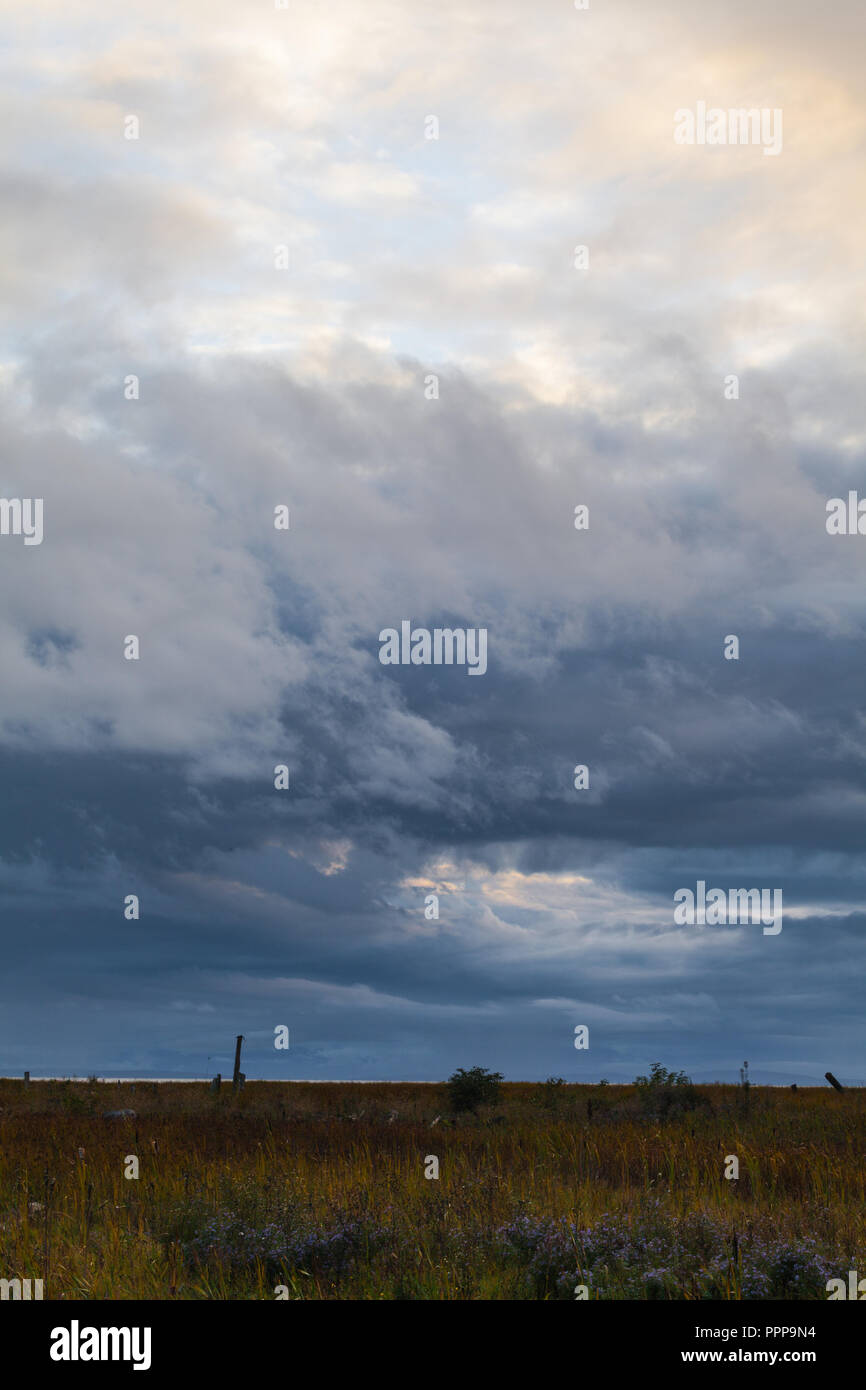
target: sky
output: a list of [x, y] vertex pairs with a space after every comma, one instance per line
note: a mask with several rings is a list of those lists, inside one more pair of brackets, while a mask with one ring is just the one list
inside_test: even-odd
[[[866, 708], [863, 696], [865, 537], [827, 533], [827, 500], [865, 489], [863, 261], [866, 13], [860, 1], [750, 0], [744, 3], [535, 0], [291, 1], [7, 2], [0, 16], [0, 496], [43, 501], [42, 543], [0, 534], [0, 1073], [199, 1076], [230, 1072], [238, 1032], [248, 1078], [442, 1080], [458, 1066], [485, 1065], [512, 1080], [630, 1081], [656, 1060], [701, 1080], [735, 1080], [745, 1059], [756, 1083], [866, 1083], [864, 859]], [[487, 630], [487, 667], [382, 664], [379, 633], [402, 625]], [[782, 890], [783, 926], [678, 924], [673, 895], [695, 886]], [[782, 145], [678, 143], [676, 114], [699, 107], [781, 112]]]

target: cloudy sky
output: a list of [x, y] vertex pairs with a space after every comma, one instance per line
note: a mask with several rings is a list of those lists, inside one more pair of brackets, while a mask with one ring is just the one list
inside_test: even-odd
[[[746, 1058], [756, 1081], [866, 1080], [864, 537], [827, 535], [826, 500], [865, 487], [863, 262], [866, 14], [860, 0], [749, 0], [743, 3], [538, 0], [332, 0], [152, 0], [118, 7], [94, 0], [12, 0], [3, 13], [0, 418], [3, 497], [44, 499], [43, 544], [0, 535], [1, 1072], [198, 1076], [228, 1070], [241, 1031], [248, 1077], [440, 1080], [457, 1066], [488, 1065], [512, 1079], [629, 1080], [656, 1059], [703, 1079], [733, 1079]], [[488, 629], [488, 670], [380, 664], [378, 633], [401, 623]], [[783, 890], [783, 929], [675, 925], [673, 894], [695, 884]], [[784, 148], [677, 144], [673, 113], [698, 106], [781, 110]], [[577, 1024], [590, 1027], [589, 1051], [573, 1048]], [[291, 1029], [288, 1053], [272, 1045], [279, 1024]], [[289, 790], [274, 789], [276, 765], [290, 767]], [[739, 636], [740, 660], [724, 659], [726, 636]], [[575, 765], [589, 767], [589, 789], [574, 790]], [[124, 659], [126, 636], [139, 637], [140, 660]]]

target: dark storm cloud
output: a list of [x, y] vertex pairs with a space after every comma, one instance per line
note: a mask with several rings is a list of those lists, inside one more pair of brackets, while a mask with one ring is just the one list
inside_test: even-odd
[[[832, 26], [808, 4], [664, 9], [664, 22], [632, 5], [581, 16], [564, 5], [520, 6], [390, 13], [374, 50], [359, 40], [354, 6], [284, 16], [196, 2], [182, 20], [158, 0], [135, 42], [118, 17], [76, 6], [47, 67], [37, 22], [21, 14], [19, 60], [5, 71], [1, 279], [8, 308], [0, 362], [3, 496], [45, 498], [44, 544], [0, 537], [0, 585], [4, 1070], [193, 1073], [227, 1069], [222, 1050], [243, 1030], [251, 1075], [438, 1077], [474, 1061], [520, 1076], [631, 1077], [655, 1056], [704, 1076], [731, 1075], [747, 1055], [757, 1080], [865, 1072], [859, 1012], [864, 788], [863, 593], [866, 540], [827, 536], [824, 503], [863, 481], [860, 155], [864, 122], [855, 60], [863, 7], [839, 6]], [[725, 96], [785, 105], [785, 156], [677, 149], [670, 133], [676, 107]], [[488, 629], [488, 671], [380, 665], [379, 632], [402, 622]], [[782, 888], [784, 929], [675, 927], [672, 894], [701, 880], [715, 886]], [[281, 1022], [292, 1029], [292, 1050], [277, 1061], [270, 1040]], [[574, 271], [573, 245], [591, 242], [591, 273]], [[441, 113], [442, 140], [423, 139], [425, 112]], [[127, 111], [141, 115], [140, 141], [121, 137]], [[579, 1022], [593, 1029], [588, 1055], [571, 1046]], [[140, 636], [141, 661], [122, 659], [128, 633]], [[276, 245], [290, 247], [290, 274], [274, 271]], [[291, 506], [291, 530], [274, 531], [276, 505]], [[291, 768], [290, 791], [273, 789], [277, 764]], [[573, 528], [575, 505], [590, 507], [589, 531]], [[740, 661], [722, 658], [729, 633], [740, 637]], [[140, 920], [123, 917], [126, 895], [140, 896]], [[590, 767], [589, 790], [571, 784], [578, 763]], [[728, 373], [740, 375], [739, 400], [722, 394]], [[720, 91], [702, 91], [710, 54]], [[634, 62], [621, 64], [624, 13]]]
[[[214, 767], [189, 733], [183, 751], [158, 751], [158, 729], [127, 727], [117, 748], [117, 719], [91, 724], [81, 750], [93, 679], [77, 684], [76, 659], [116, 666], [122, 656], [81, 633], [20, 632], [30, 681], [59, 668], [72, 747], [63, 747], [63, 727], [20, 714], [22, 747], [4, 752], [6, 895], [19, 927], [6, 958], [18, 1008], [58, 1008], [74, 1034], [84, 997], [116, 1033], [113, 1066], [185, 1070], [181, 1056], [248, 1029], [262, 1074], [277, 1074], [266, 1044], [269, 1026], [296, 1019], [293, 1065], [318, 1076], [352, 1071], [353, 1048], [374, 1047], [369, 1074], [388, 1074], [397, 1037], [406, 1074], [436, 1075], [474, 1048], [524, 1074], [574, 1065], [567, 1050], [574, 1022], [587, 1021], [610, 1072], [651, 1034], [658, 1047], [688, 1048], [710, 1072], [759, 1000], [771, 1034], [796, 1074], [800, 1031], [821, 1032], [842, 961], [859, 957], [858, 917], [788, 916], [778, 941], [747, 927], [689, 939], [671, 924], [673, 890], [695, 882], [782, 887], [787, 910], [816, 903], [848, 910], [860, 892], [858, 808], [864, 795], [857, 688], [858, 629], [823, 631], [814, 611], [832, 556], [818, 499], [802, 542], [815, 586], [803, 608], [747, 600], [748, 575], [767, 562], [755, 544], [769, 518], [727, 529], [730, 583], [709, 596], [700, 583], [668, 591], [666, 575], [701, 562], [693, 528], [671, 526], [669, 490], [633, 511], [599, 473], [598, 432], [588, 428], [577, 496], [596, 478], [590, 533], [574, 533], [562, 490], [539, 477], [521, 429], [500, 419], [494, 396], [460, 383], [467, 420], [452, 406], [445, 450], [434, 432], [408, 471], [396, 457], [416, 406], [398, 389], [356, 395], [343, 436], [344, 403], [321, 389], [298, 389], [276, 372], [237, 370], [177, 375], [167, 399], [138, 424], [145, 448], [178, 453], [211, 450], [203, 523], [211, 548], [196, 535], [194, 492], [187, 502], [188, 529], [163, 538], [162, 563], [197, 546], [213, 572], [244, 542], [256, 591], [278, 593], [266, 641], [287, 643], [294, 661], [263, 733], [247, 729], [259, 765], [223, 773], [231, 754], [218, 747]], [[406, 616], [419, 622], [489, 622], [490, 671], [473, 682], [463, 669], [381, 667], [378, 628]], [[191, 669], [189, 700], [217, 709], [232, 703], [231, 626], [224, 627], [227, 658], [207, 691]], [[471, 546], [435, 519], [449, 503], [429, 497], [438, 464], [438, 486], [478, 523]], [[301, 441], [318, 462], [315, 470], [278, 484], [267, 461]], [[286, 552], [275, 549], [267, 503], [288, 497], [294, 508]], [[536, 499], [525, 511], [497, 496], [492, 526], [482, 516], [504, 456], [512, 496]], [[730, 513], [724, 485], [709, 478], [695, 518]], [[424, 887], [399, 886], [420, 877], [442, 883], [440, 922], [424, 922]], [[205, 622], [221, 640], [220, 614], [184, 601], [176, 612], [186, 628]], [[46, 542], [40, 583], [68, 589], [71, 576]], [[244, 437], [261, 463], [239, 493], [233, 463]], [[578, 551], [596, 527], [628, 538], [581, 562]], [[528, 563], [517, 577], [503, 554], [502, 537], [518, 530]], [[120, 1017], [174, 1042], [133, 1050]], [[559, 436], [558, 410], [533, 411], [532, 438]], [[576, 568], [592, 584], [571, 613], [560, 597]], [[451, 455], [473, 459], [474, 477], [449, 494]], [[132, 483], [119, 468], [113, 483], [124, 536], [136, 531], [120, 500]], [[94, 1020], [81, 1035], [81, 1070], [98, 1063]], [[291, 793], [273, 791], [273, 765], [291, 763]], [[731, 630], [741, 637], [740, 662], [723, 661], [723, 638]], [[123, 898], [140, 894], [142, 921], [124, 921]], [[575, 763], [589, 764], [590, 791], [573, 791]], [[544, 543], [557, 510], [568, 545]], [[138, 668], [145, 685], [163, 680], [154, 658]], [[213, 526], [235, 496], [243, 500], [231, 525]], [[558, 879], [578, 874], [594, 887], [562, 890]], [[172, 717], [194, 730], [188, 701]], [[389, 571], [405, 566], [402, 592], [394, 591]], [[622, 564], [634, 539], [643, 564]], [[170, 445], [161, 419], [168, 410], [176, 424]], [[180, 429], [187, 404], [191, 444]]]

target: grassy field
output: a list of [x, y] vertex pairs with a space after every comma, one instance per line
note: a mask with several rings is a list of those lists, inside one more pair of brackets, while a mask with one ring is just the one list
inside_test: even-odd
[[[273, 1299], [279, 1284], [295, 1299], [574, 1299], [577, 1284], [601, 1299], [826, 1299], [826, 1279], [866, 1268], [865, 1093], [701, 1086], [694, 1109], [664, 1114], [633, 1087], [507, 1083], [498, 1104], [467, 1115], [451, 1115], [445, 1087], [251, 1082], [236, 1097], [226, 1085], [214, 1096], [205, 1084], [0, 1081], [0, 1278], [42, 1278], [45, 1299]], [[104, 1110], [135, 1109], [133, 1119], [103, 1119]], [[740, 1161], [737, 1180], [724, 1178], [728, 1154]]]

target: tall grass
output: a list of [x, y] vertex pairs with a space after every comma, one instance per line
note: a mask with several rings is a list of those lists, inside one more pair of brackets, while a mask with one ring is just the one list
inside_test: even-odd
[[[278, 1284], [301, 1299], [479, 1299], [572, 1298], [579, 1283], [601, 1298], [686, 1298], [825, 1297], [825, 1279], [866, 1265], [866, 1177], [863, 1097], [857, 1092], [763, 1090], [752, 1086], [747, 1111], [737, 1086], [700, 1086], [701, 1107], [663, 1118], [646, 1112], [634, 1088], [506, 1084], [500, 1104], [475, 1116], [450, 1116], [444, 1087], [249, 1082], [239, 1095], [197, 1084], [0, 1082], [0, 1277], [43, 1278], [46, 1298], [271, 1299]], [[129, 1107], [138, 1113], [133, 1120], [104, 1120], [102, 1111]], [[739, 1157], [739, 1180], [724, 1179], [726, 1155]], [[439, 1158], [439, 1180], [424, 1178], [428, 1154]], [[128, 1155], [139, 1159], [139, 1179], [123, 1176]]]

